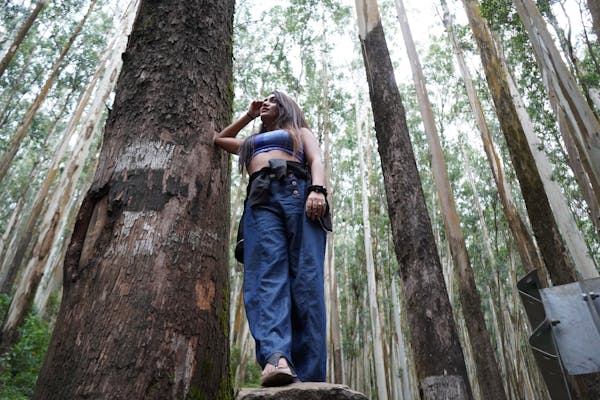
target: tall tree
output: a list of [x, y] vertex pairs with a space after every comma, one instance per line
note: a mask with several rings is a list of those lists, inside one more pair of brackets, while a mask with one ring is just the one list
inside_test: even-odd
[[402, 292], [405, 304], [418, 382], [425, 398], [471, 398], [471, 392], [463, 356], [452, 314], [440, 263], [412, 148], [401, 97], [396, 83], [376, 0], [356, 0], [356, 7], [358, 16], [359, 34], [369, 89], [379, 151], [383, 173], [390, 219], [403, 288]]
[[363, 225], [365, 255], [366, 261], [365, 266], [367, 278], [367, 294], [369, 305], [368, 309], [371, 325], [373, 348], [373, 359], [378, 399], [387, 400], [388, 396], [386, 384], [386, 373], [385, 369], [382, 342], [382, 331], [377, 298], [377, 284], [375, 274], [375, 266], [373, 256], [368, 198], [368, 193], [366, 180], [371, 175], [367, 173], [365, 165], [362, 133], [363, 125], [360, 120], [360, 109], [358, 99], [355, 108], [357, 124], [356, 125], [358, 154], [360, 169], [362, 215]]
[[31, 13], [22, 25], [6, 53], [0, 61], [0, 76], [2, 76], [19, 47], [24, 38], [36, 19], [38, 15], [43, 8], [46, 4], [48, 0], [40, 0], [34, 8]]
[[408, 18], [402, 0], [395, 0], [400, 25], [412, 71], [420, 112], [422, 117], [431, 156], [431, 166], [437, 191], [446, 234], [457, 278], [456, 280], [459, 290], [459, 297], [469, 336], [469, 342], [472, 346], [474, 366], [479, 384], [480, 393], [483, 398], [492, 398], [500, 400], [506, 398], [502, 381], [481, 307], [481, 302], [460, 222], [440, 141], [434, 118], [432, 107], [427, 93], [426, 84], [420, 61], [408, 22]]
[[233, 1], [190, 1], [172, 0], [167, 2], [142, 1], [130, 37], [116, 91], [114, 105], [107, 122], [98, 169], [92, 186], [84, 198], [65, 259], [63, 299], [50, 346], [35, 389], [34, 399], [91, 397], [134, 398], [142, 396], [152, 399], [196, 397], [226, 399], [232, 397], [228, 363], [228, 268], [229, 178], [228, 157], [213, 147], [212, 140], [215, 131], [225, 126], [231, 119], [232, 41]]
[[561, 284], [573, 282], [577, 279], [577, 275], [566, 249], [556, 222], [539, 172], [518, 114], [509, 85], [509, 77], [486, 21], [482, 17], [477, 0], [463, 0], [471, 28], [473, 32], [479, 50], [488, 84], [498, 117], [510, 154], [512, 162], [519, 182], [534, 234], [543, 259], [554, 284]]
[[8, 143], [7, 148], [0, 157], [0, 182], [3, 180], [23, 140], [27, 134], [36, 114], [61, 71], [64, 66], [63, 61], [83, 28], [86, 21], [92, 12], [97, 0], [92, 0], [86, 13], [76, 27], [55, 61], [51, 71], [42, 88], [28, 109], [21, 123], [12, 135]]

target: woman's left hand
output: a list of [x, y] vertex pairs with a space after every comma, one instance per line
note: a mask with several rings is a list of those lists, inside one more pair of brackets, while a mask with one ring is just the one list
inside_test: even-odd
[[306, 213], [309, 218], [313, 221], [318, 218], [324, 216], [326, 212], [326, 200], [324, 194], [312, 191], [308, 194], [306, 205]]

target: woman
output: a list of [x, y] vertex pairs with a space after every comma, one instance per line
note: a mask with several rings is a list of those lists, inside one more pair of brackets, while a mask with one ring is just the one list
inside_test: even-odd
[[[255, 340], [257, 361], [263, 367], [261, 382], [263, 386], [277, 386], [299, 381], [325, 381], [326, 363], [326, 325], [323, 282], [323, 267], [325, 248], [328, 211], [324, 181], [324, 170], [317, 139], [309, 129], [300, 107], [289, 97], [280, 91], [275, 91], [262, 101], [253, 101], [246, 114], [217, 134], [214, 141], [221, 148], [240, 157], [240, 168], [245, 168], [250, 176], [242, 223], [244, 242], [244, 276], [243, 293], [246, 312], [251, 332]], [[236, 137], [240, 130], [259, 115], [262, 122], [260, 132], [243, 140]]]

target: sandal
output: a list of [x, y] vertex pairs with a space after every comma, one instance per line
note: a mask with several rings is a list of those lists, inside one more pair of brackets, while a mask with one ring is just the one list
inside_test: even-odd
[[294, 382], [297, 378], [296, 374], [288, 367], [281, 367], [275, 366], [275, 369], [269, 373], [261, 377], [261, 385], [265, 387], [269, 387], [282, 386], [290, 384]]

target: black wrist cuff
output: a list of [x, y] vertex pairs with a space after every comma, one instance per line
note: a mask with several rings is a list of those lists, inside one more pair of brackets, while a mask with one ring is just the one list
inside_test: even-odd
[[321, 193], [322, 194], [326, 197], [327, 197], [327, 191], [325, 187], [320, 185], [312, 185], [307, 188], [308, 193], [313, 192]]

